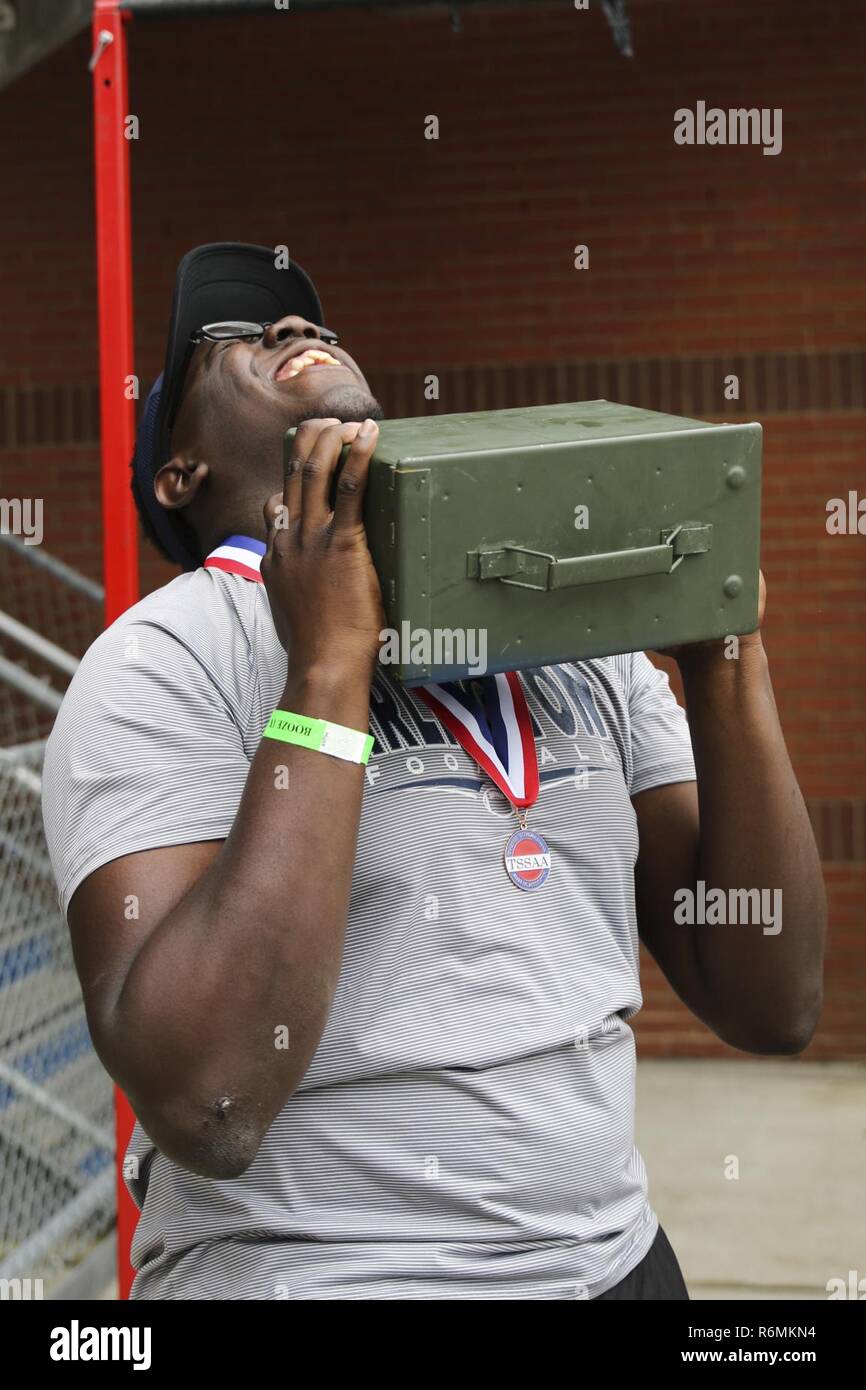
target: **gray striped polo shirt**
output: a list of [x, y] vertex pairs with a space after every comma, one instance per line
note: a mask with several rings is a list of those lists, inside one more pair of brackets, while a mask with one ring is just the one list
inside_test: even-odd
[[[141, 1212], [133, 1247], [138, 1299], [565, 1299], [594, 1297], [625, 1277], [647, 1252], [657, 1228], [634, 1135], [635, 1048], [629, 1021], [641, 1005], [633, 873], [639, 842], [631, 796], [654, 785], [695, 778], [687, 724], [663, 674], [639, 653], [521, 672], [538, 750], [541, 790], [530, 821], [552, 848], [553, 870], [543, 888], [527, 894], [508, 881], [501, 856], [515, 821], [508, 803], [418, 697], [379, 674], [372, 691], [373, 754], [368, 765], [341, 975], [325, 1031], [304, 1080], [272, 1125], [252, 1166], [238, 1179], [213, 1182], [188, 1172], [161, 1154], [137, 1124], [127, 1158], [128, 1184]], [[283, 692], [287, 661], [273, 626], [265, 588], [235, 575], [203, 568], [177, 578], [130, 609], [92, 644], [70, 686], [46, 749], [43, 798], [46, 833], [64, 912], [76, 887], [101, 864], [134, 851], [228, 836], [264, 724]]]

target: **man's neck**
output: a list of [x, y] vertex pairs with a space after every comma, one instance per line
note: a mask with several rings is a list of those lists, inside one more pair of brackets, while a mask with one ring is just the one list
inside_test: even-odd
[[257, 516], [251, 512], [240, 520], [235, 513], [235, 520], [215, 523], [202, 531], [200, 540], [204, 555], [208, 555], [231, 535], [243, 535], [263, 542], [267, 542], [267, 532], [262, 511], [260, 509]]

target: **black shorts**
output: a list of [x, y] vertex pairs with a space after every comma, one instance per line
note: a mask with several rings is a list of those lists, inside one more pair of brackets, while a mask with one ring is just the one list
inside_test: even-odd
[[677, 1259], [663, 1229], [659, 1226], [655, 1240], [644, 1258], [620, 1283], [598, 1296], [598, 1300], [689, 1300], [689, 1295]]

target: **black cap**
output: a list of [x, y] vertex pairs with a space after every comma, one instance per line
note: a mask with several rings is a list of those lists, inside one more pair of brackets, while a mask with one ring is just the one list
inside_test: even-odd
[[295, 262], [279, 269], [275, 249], [243, 243], [213, 243], [194, 248], [182, 258], [176, 274], [164, 369], [150, 391], [137, 433], [133, 467], [141, 497], [155, 531], [167, 551], [184, 569], [196, 569], [201, 562], [189, 527], [177, 514], [162, 507], [154, 495], [153, 482], [157, 470], [170, 458], [170, 428], [181, 396], [191, 334], [208, 323], [229, 320], [272, 323], [292, 313], [321, 326], [323, 312], [315, 287], [307, 274]]

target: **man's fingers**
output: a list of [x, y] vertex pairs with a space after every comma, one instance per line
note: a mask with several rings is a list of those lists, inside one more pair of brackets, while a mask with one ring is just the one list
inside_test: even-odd
[[263, 509], [264, 519], [267, 530], [269, 543], [271, 539], [271, 532], [276, 529], [281, 515], [285, 510], [284, 506], [283, 493], [278, 492], [271, 495], [267, 500]]
[[302, 464], [301, 472], [302, 480], [301, 529], [302, 535], [327, 525], [331, 512], [329, 500], [333, 474], [339, 462], [343, 445], [353, 442], [361, 425], [354, 423], [330, 425], [321, 431], [312, 450]]
[[759, 571], [759, 589], [758, 612], [758, 626], [760, 627], [764, 619], [766, 606], [767, 590], [765, 579], [762, 571]]
[[348, 456], [337, 483], [334, 519], [336, 528], [354, 527], [363, 523], [363, 504], [370, 464], [378, 440], [379, 430], [375, 421], [368, 419], [361, 425], [349, 451]]
[[316, 445], [318, 439], [325, 429], [340, 424], [336, 416], [305, 421], [297, 429], [294, 437], [293, 446], [286, 461], [284, 472], [283, 500], [286, 520], [300, 518], [302, 502], [302, 469]]

